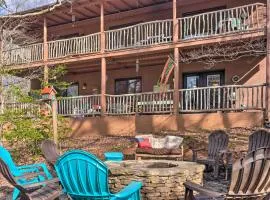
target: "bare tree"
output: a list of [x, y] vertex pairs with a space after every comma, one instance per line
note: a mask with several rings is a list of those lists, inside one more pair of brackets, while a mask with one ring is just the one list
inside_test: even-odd
[[266, 40], [263, 38], [257, 39], [252, 38], [250, 39], [245, 39], [241, 40], [241, 39], [234, 41], [228, 42], [224, 42], [216, 43], [212, 45], [203, 45], [197, 48], [188, 49], [181, 51], [181, 62], [186, 63], [198, 62], [205, 64], [207, 68], [213, 68], [217, 63], [226, 62], [230, 62], [239, 59], [243, 57], [256, 57], [266, 55]]
[[[3, 106], [4, 102], [9, 92], [5, 90], [3, 83], [4, 80], [9, 80], [8, 82], [14, 85], [15, 83], [20, 86], [20, 82], [22, 88], [27, 88], [24, 83], [29, 83], [29, 80], [39, 78], [42, 74], [42, 68], [29, 69], [19, 70], [14, 70], [14, 61], [18, 62], [18, 60], [22, 63], [26, 64], [30, 62], [28, 59], [30, 54], [32, 53], [28, 51], [34, 51], [25, 48], [26, 45], [31, 44], [38, 42], [43, 37], [37, 32], [30, 31], [33, 25], [36, 21], [36, 17], [31, 16], [21, 17], [9, 17], [9, 13], [5, 17], [0, 17], [0, 78], [1, 76], [0, 82], [1, 86], [0, 91], [0, 100]], [[12, 5], [19, 7], [21, 4], [20, 0], [17, 5]], [[5, 7], [7, 14], [9, 11], [9, 7]], [[25, 79], [20, 78], [16, 78], [17, 75]], [[0, 4], [4, 6], [4, 3]], [[12, 82], [12, 78], [14, 79]]]

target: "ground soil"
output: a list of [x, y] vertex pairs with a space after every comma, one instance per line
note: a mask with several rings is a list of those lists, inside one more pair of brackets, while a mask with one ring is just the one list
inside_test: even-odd
[[[62, 152], [72, 149], [83, 149], [92, 153], [99, 157], [102, 160], [104, 152], [109, 151], [120, 151], [124, 152], [126, 159], [134, 159], [134, 154], [136, 147], [136, 142], [134, 138], [128, 137], [111, 137], [98, 137], [84, 138], [76, 139], [68, 138], [62, 141], [60, 147]], [[179, 133], [163, 132], [156, 135], [174, 134], [177, 135], [182, 135], [184, 138], [184, 146], [185, 160], [191, 161], [192, 155], [190, 148], [190, 146], [193, 146], [205, 148], [207, 147], [207, 139], [210, 132], [206, 131], [195, 132], [187, 131], [189, 132]], [[240, 156], [239, 152], [247, 150], [248, 142], [248, 137], [256, 128], [252, 129], [234, 128], [235, 129], [224, 130], [229, 134], [230, 138], [230, 142], [229, 146], [230, 150], [234, 152], [234, 159], [236, 159]], [[214, 179], [212, 173], [205, 173], [204, 182], [206, 186], [217, 191], [226, 192], [229, 182], [224, 180], [224, 177], [220, 177], [219, 179]], [[16, 162], [19, 164], [26, 164], [36, 162], [44, 162], [43, 156], [32, 158], [31, 156], [23, 154], [23, 150], [20, 150], [20, 156], [16, 156]], [[7, 194], [13, 189], [6, 183], [2, 177], [0, 177], [0, 200], [7, 199]], [[198, 155], [202, 157], [206, 156], [206, 151], [203, 151]], [[13, 144], [10, 148], [11, 152], [15, 145]]]

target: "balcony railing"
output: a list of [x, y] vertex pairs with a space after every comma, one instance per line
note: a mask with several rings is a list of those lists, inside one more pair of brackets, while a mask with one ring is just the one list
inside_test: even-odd
[[66, 39], [48, 42], [49, 55], [49, 59], [54, 59], [61, 58], [72, 55], [76, 55], [83, 54], [99, 52], [100, 50], [100, 33], [96, 33], [96, 34], [87, 35], [87, 36], [78, 37], [70, 39]]
[[107, 101], [107, 114], [112, 115], [134, 114], [137, 113], [170, 113], [172, 112], [173, 98], [173, 94], [172, 90], [167, 92], [161, 93], [152, 92], [135, 94], [115, 95], [106, 95]]
[[3, 54], [3, 59], [4, 65], [21, 64], [29, 63], [33, 62], [42, 61], [43, 59], [43, 52], [44, 50], [42, 42], [37, 44], [34, 44], [26, 46], [19, 48], [15, 48], [8, 51], [4, 51]]
[[257, 3], [254, 4], [233, 8], [218, 11], [210, 12], [182, 18], [179, 18], [179, 23], [181, 28], [180, 31], [180, 39], [185, 40], [199, 38], [201, 38], [218, 35], [255, 30], [264, 28], [266, 24], [266, 6], [263, 4]]
[[[220, 35], [228, 35], [234, 33], [243, 33], [258, 30], [262, 30], [266, 25], [266, 4], [256, 3], [249, 5], [216, 11], [180, 18], [178, 20], [180, 28], [179, 31], [179, 40], [192, 40], [202, 38], [208, 38]], [[171, 19], [143, 23], [119, 29], [105, 31], [105, 51], [113, 51], [130, 48], [134, 48], [150, 46], [161, 44], [171, 43], [173, 36], [173, 20]], [[48, 52], [50, 60], [70, 56], [100, 52], [101, 50], [101, 37], [100, 33], [96, 33], [90, 35], [48, 42]], [[4, 52], [5, 61], [6, 65], [29, 63], [43, 60], [43, 44], [36, 44]]]
[[232, 111], [255, 110], [263, 110], [265, 107], [265, 91], [266, 85], [241, 86], [237, 85], [233, 85], [231, 86], [226, 86], [210, 87], [189, 89], [185, 89], [179, 90], [180, 100], [181, 100], [180, 105], [180, 112], [198, 112], [221, 111]]
[[58, 114], [66, 116], [70, 116], [87, 115], [93, 115], [100, 114], [101, 108], [100, 99], [100, 95], [90, 95], [88, 96], [69, 97], [63, 98], [58, 99]]
[[110, 51], [115, 50], [136, 47], [150, 46], [152, 45], [172, 42], [173, 20], [161, 20], [158, 21], [143, 23], [128, 27], [120, 29], [112, 30], [105, 32], [106, 36], [106, 50]]
[[[192, 113], [224, 111], [234, 111], [261, 110], [265, 110], [265, 95], [266, 85], [257, 85], [247, 86], [233, 85], [231, 86], [227, 86], [209, 87], [189, 89], [183, 89], [179, 90], [180, 101], [179, 104], [179, 111], [182, 113]], [[106, 95], [106, 114], [111, 115], [122, 115], [143, 114], [167, 114], [173, 112], [173, 91], [159, 93], [151, 92], [134, 94], [114, 95]], [[69, 116], [96, 115], [100, 114], [101, 108], [100, 99], [100, 95], [89, 95], [91, 96], [70, 97], [58, 99], [58, 113], [62, 115]]]
[[8, 103], [0, 104], [0, 110], [4, 112], [4, 111], [8, 110], [16, 113], [25, 115], [26, 116], [34, 116], [40, 113], [41, 109], [41, 104], [39, 103], [29, 103], [16, 102], [12, 103]]

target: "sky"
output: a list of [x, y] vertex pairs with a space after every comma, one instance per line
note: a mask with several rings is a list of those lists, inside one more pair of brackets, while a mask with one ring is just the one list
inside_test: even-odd
[[37, 7], [48, 4], [56, 2], [56, 0], [6, 0], [7, 8], [8, 8], [7, 10], [1, 9], [0, 10], [0, 15], [6, 14], [7, 12], [12, 13], [29, 9]]

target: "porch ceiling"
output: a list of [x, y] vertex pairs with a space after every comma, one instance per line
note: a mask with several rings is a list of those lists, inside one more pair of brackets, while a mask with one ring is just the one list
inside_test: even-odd
[[[142, 55], [135, 55], [122, 57], [108, 58], [107, 63], [107, 71], [117, 70], [122, 69], [136, 68], [136, 61], [138, 58], [139, 62], [139, 67], [141, 68], [145, 67], [158, 66], [164, 66], [171, 52], [169, 51], [163, 51], [161, 52]], [[99, 72], [101, 69], [101, 63], [99, 58], [98, 60], [87, 62], [76, 63], [76, 65], [67, 65], [68, 71], [68, 73], [74, 74]]]
[[[99, 0], [75, 0], [72, 4], [68, 2], [64, 3], [63, 6], [59, 7], [51, 12], [46, 14], [48, 26], [55, 26], [63, 24], [72, 23], [72, 15], [76, 16], [75, 17], [76, 21], [82, 21], [87, 19], [91, 19], [95, 18], [100, 17], [100, 11]], [[105, 2], [104, 9], [105, 15], [115, 14], [120, 12], [134, 10], [140, 8], [147, 7], [172, 1], [170, 0], [106, 0]], [[41, 17], [40, 24], [43, 22]]]
[[[73, 0], [73, 3], [71, 4], [67, 1], [60, 7], [58, 7], [54, 10], [46, 14], [48, 26], [50, 27], [65, 24], [72, 23], [72, 15], [74, 15], [77, 22], [89, 19], [92, 19], [100, 17], [100, 8], [99, 4], [100, 0]], [[171, 8], [173, 6], [168, 3], [173, 0], [105, 0], [104, 11], [105, 15], [109, 15], [118, 13], [126, 11], [130, 11], [138, 9], [143, 8], [149, 7], [150, 8], [154, 6], [159, 5], [165, 9]], [[178, 0], [177, 2], [179, 6], [185, 6], [205, 2], [212, 1], [214, 0]], [[43, 24], [43, 17], [41, 16], [38, 20], [37, 25], [39, 26]], [[41, 9], [40, 7], [36, 9]], [[33, 12], [33, 10], [30, 11]]]

